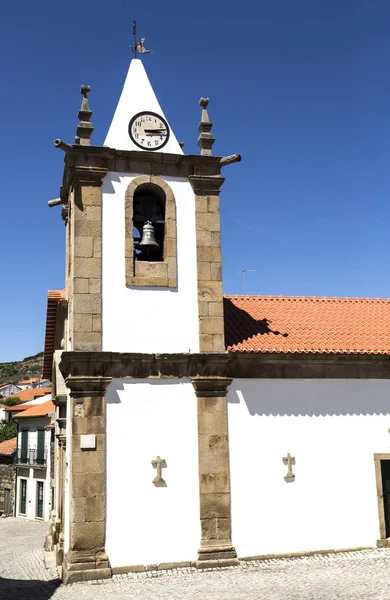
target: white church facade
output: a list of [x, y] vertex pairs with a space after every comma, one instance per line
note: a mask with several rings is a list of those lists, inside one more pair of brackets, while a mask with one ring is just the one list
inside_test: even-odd
[[208, 112], [208, 99], [201, 99], [199, 155], [185, 155], [163, 113], [140, 60], [132, 61], [104, 146], [91, 146], [92, 125], [87, 86], [81, 89], [83, 97], [75, 143], [54, 142], [64, 153], [64, 176], [59, 200], [66, 227], [66, 289], [49, 292], [43, 376], [52, 378], [57, 421], [53, 505], [47, 548], [55, 550], [65, 582], [112, 577], [112, 573], [193, 565], [203, 568], [238, 564], [240, 558], [358, 548], [385, 545], [390, 534], [390, 360], [390, 302], [386, 300], [223, 296], [219, 196], [224, 179], [221, 169], [240, 160], [240, 156], [212, 156], [213, 137]]

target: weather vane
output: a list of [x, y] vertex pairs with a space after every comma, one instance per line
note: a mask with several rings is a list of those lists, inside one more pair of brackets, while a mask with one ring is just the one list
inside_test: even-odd
[[139, 42], [136, 41], [136, 35], [137, 27], [136, 22], [134, 19], [133, 26], [134, 46], [130, 46], [130, 48], [133, 52], [134, 54], [134, 58], [137, 58], [137, 52], [142, 53], [152, 54], [152, 51], [145, 48], [144, 44], [147, 41], [146, 38], [141, 38]]

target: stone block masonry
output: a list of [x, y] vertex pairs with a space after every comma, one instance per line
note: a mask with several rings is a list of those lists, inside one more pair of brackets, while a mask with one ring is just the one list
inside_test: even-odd
[[[0, 464], [0, 516], [3, 514], [6, 508], [5, 503], [5, 495], [9, 493], [10, 501], [11, 515], [15, 514], [14, 513], [14, 503], [15, 481], [15, 469], [14, 465], [10, 463], [6, 464]], [[10, 492], [6, 492], [7, 489]]]
[[70, 317], [70, 335], [73, 349], [77, 351], [83, 350], [96, 351], [101, 350], [101, 278], [101, 187], [102, 179], [107, 171], [103, 169], [92, 170], [87, 167], [74, 167], [71, 172], [72, 176], [73, 189], [71, 195], [71, 207], [69, 223], [71, 230], [70, 238], [71, 242], [70, 255], [71, 272], [68, 282], [68, 292]]
[[224, 334], [222, 284], [222, 263], [220, 241], [219, 191], [224, 181], [222, 177], [203, 175], [195, 175], [188, 177], [195, 193], [197, 261], [198, 293], [199, 321], [200, 352], [225, 352]]
[[[70, 550], [66, 553], [63, 568], [63, 582], [68, 583], [96, 579], [103, 579], [111, 577], [111, 571], [105, 549], [106, 468], [105, 457], [105, 390], [111, 378], [70, 377], [65, 380], [71, 394], [70, 414], [72, 435], [71, 440], [71, 454], [72, 470], [71, 475], [70, 524]], [[81, 435], [92, 435], [96, 441], [96, 448], [83, 450], [81, 446]]]

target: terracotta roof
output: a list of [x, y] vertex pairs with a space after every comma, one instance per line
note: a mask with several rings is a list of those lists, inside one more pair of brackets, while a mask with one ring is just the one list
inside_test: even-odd
[[51, 400], [48, 401], [41, 404], [34, 405], [18, 414], [13, 417], [15, 419], [34, 417], [39, 417], [46, 416], [51, 413], [55, 411], [55, 406]]
[[0, 390], [5, 387], [7, 387], [13, 384], [7, 383], [3, 383], [5, 384], [0, 384]]
[[51, 388], [27, 388], [29, 389], [22, 390], [11, 395], [5, 399], [14, 398], [19, 398], [20, 400], [25, 402], [30, 401], [36, 398], [44, 396], [51, 393]]
[[39, 378], [29, 378], [31, 379], [23, 380], [19, 381], [16, 385], [23, 384], [31, 384], [39, 381], [41, 379]]
[[46, 319], [45, 340], [44, 347], [44, 357], [42, 377], [51, 379], [52, 375], [52, 368], [53, 356], [55, 348], [56, 323], [57, 315], [57, 309], [58, 303], [65, 299], [65, 290], [49, 290], [48, 293], [47, 312]]
[[228, 351], [233, 352], [321, 353], [390, 354], [390, 299], [333, 298], [311, 297], [247, 296], [225, 296], [224, 301], [225, 325], [225, 340]]
[[0, 455], [3, 455], [10, 456], [16, 451], [17, 437], [15, 437], [8, 440], [4, 441], [0, 443]]
[[8, 411], [9, 412], [13, 412], [25, 410], [30, 407], [35, 405], [35, 402], [33, 401], [29, 401], [31, 402], [24, 402], [20, 404], [12, 406], [5, 406], [4, 410]]

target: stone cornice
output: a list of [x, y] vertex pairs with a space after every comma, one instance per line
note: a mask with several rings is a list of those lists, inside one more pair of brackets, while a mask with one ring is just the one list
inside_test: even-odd
[[227, 391], [228, 386], [232, 383], [232, 378], [220, 377], [196, 377], [191, 380], [197, 397], [218, 397], [225, 396]]
[[61, 198], [66, 204], [69, 191], [73, 183], [77, 183], [85, 185], [101, 185], [101, 180], [108, 171], [188, 178], [190, 176], [213, 176], [218, 178], [223, 167], [241, 160], [241, 156], [237, 154], [224, 157], [216, 156], [171, 154], [160, 152], [134, 151], [118, 150], [102, 146], [93, 146], [78, 144], [67, 144], [57, 139], [54, 145], [65, 152], [64, 160], [65, 164], [62, 185]]
[[85, 379], [87, 385], [89, 378], [131, 378], [166, 378], [237, 378], [298, 379], [303, 378], [390, 379], [390, 355], [369, 355], [293, 354], [215, 353], [187, 354], [149, 354], [102, 352], [62, 352], [60, 369], [67, 381], [73, 378]]
[[[104, 396], [106, 388], [111, 381], [111, 377], [97, 376], [74, 376], [72, 375], [65, 378], [65, 382], [70, 391], [72, 397], [99, 397]], [[71, 353], [75, 355], [79, 353]]]
[[[84, 162], [89, 162], [95, 158], [106, 161], [129, 160], [133, 160], [139, 162], [148, 162], [164, 164], [179, 164], [191, 165], [201, 167], [212, 167], [219, 168], [241, 160], [241, 156], [238, 154], [226, 157], [197, 155], [175, 154], [160, 152], [153, 152], [130, 150], [120, 150], [103, 146], [82, 146], [78, 144], [64, 144], [64, 150], [66, 153], [66, 158], [79, 162], [79, 159]], [[109, 168], [109, 170], [117, 170], [115, 169]], [[62, 145], [56, 144], [60, 147]]]
[[67, 399], [67, 395], [65, 394], [56, 394], [55, 397], [52, 397], [52, 401], [55, 406], [62, 406], [66, 405]]
[[219, 194], [220, 189], [223, 184], [225, 180], [223, 177], [212, 176], [208, 175], [190, 175], [189, 180], [194, 191], [198, 195], [214, 195]]
[[76, 184], [81, 185], [92, 186], [96, 186], [100, 187], [102, 185], [102, 181], [108, 171], [107, 168], [92, 166], [69, 166], [68, 177], [68, 181], [69, 187]]

